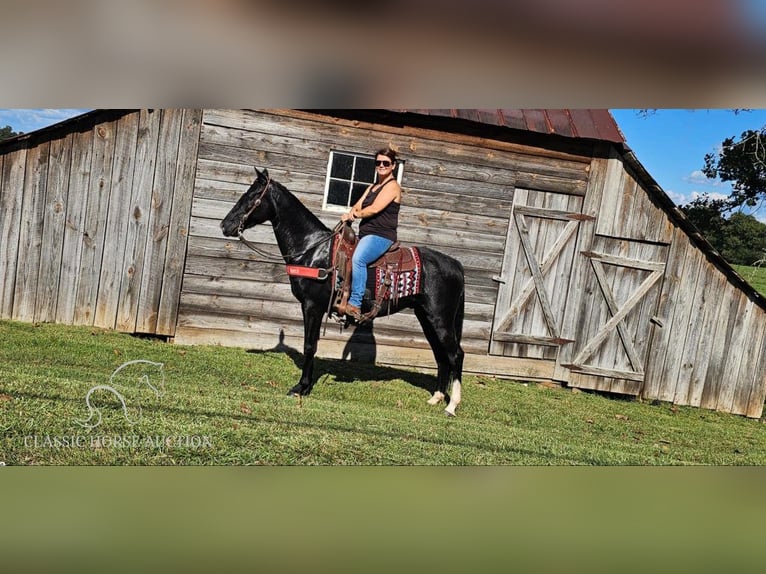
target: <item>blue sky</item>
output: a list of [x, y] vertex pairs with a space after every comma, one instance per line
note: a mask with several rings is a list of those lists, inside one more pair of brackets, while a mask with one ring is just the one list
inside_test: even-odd
[[[706, 193], [728, 195], [731, 189], [729, 184], [709, 180], [701, 173], [706, 153], [714, 152], [725, 138], [740, 135], [745, 129], [758, 129], [766, 124], [766, 110], [756, 110], [735, 114], [728, 110], [710, 110], [658, 109], [644, 118], [633, 109], [611, 109], [612, 113], [624, 135], [627, 143], [647, 170], [677, 205], [693, 200], [696, 195]], [[10, 124], [15, 131], [30, 132], [87, 111], [83, 109], [0, 109], [0, 127]]]
[[27, 133], [56, 123], [88, 111], [87, 109], [0, 109], [0, 128], [10, 124], [14, 131]]
[[[640, 162], [676, 204], [680, 205], [692, 200], [698, 194], [719, 194], [727, 197], [731, 192], [730, 184], [708, 179], [701, 172], [706, 154], [717, 151], [722, 141], [728, 137], [738, 138], [746, 129], [758, 129], [766, 125], [766, 110], [754, 110], [737, 114], [729, 110], [674, 110], [660, 109], [646, 117], [641, 117], [636, 110], [612, 109], [612, 113], [626, 139], [626, 143], [634, 152]], [[761, 220], [766, 220], [761, 214], [756, 214]]]

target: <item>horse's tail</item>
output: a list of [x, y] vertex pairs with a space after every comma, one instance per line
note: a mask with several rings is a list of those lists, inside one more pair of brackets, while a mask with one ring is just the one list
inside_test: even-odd
[[455, 322], [455, 330], [456, 338], [458, 345], [460, 345], [462, 336], [464, 315], [465, 313], [465, 290], [463, 284], [460, 292], [459, 299], [456, 311]]

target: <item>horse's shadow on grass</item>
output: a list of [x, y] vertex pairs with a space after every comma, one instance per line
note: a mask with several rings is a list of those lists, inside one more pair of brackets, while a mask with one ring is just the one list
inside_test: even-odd
[[[372, 335], [372, 326], [367, 327], [364, 325], [357, 327], [345, 347], [341, 359], [315, 358], [314, 369], [315, 381], [320, 382], [325, 376], [332, 375], [335, 381], [343, 383], [357, 383], [365, 381], [383, 381], [402, 380], [416, 387], [432, 393], [436, 390], [437, 384], [435, 375], [375, 364], [376, 357], [374, 339]], [[278, 344], [269, 349], [263, 350], [250, 349], [246, 351], [253, 354], [280, 353], [287, 355], [299, 370], [303, 368], [304, 356], [299, 350], [284, 343], [284, 332], [280, 331]]]

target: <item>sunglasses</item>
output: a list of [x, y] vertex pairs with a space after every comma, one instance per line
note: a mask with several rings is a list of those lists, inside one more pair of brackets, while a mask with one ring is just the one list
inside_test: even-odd
[[383, 160], [376, 160], [375, 163], [376, 166], [390, 167], [392, 164], [392, 162], [391, 161]]

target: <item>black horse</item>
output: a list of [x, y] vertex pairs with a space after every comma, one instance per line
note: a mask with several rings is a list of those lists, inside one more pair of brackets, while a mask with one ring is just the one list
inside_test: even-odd
[[[412, 308], [432, 349], [438, 368], [436, 389], [428, 402], [435, 405], [447, 398], [447, 386], [452, 383], [451, 395], [445, 412], [452, 416], [461, 399], [461, 379], [464, 353], [460, 345], [464, 312], [464, 275], [462, 265], [453, 258], [426, 247], [419, 247], [422, 264], [422, 286], [420, 294], [400, 298], [386, 311], [392, 313], [405, 308]], [[270, 178], [267, 170], [260, 172], [256, 169], [256, 179], [221, 222], [222, 233], [228, 237], [240, 236], [244, 230], [267, 221], [271, 222], [282, 257], [290, 265], [327, 269], [331, 268], [331, 244], [332, 232], [283, 185]], [[301, 304], [304, 324], [304, 363], [300, 380], [288, 393], [295, 395], [308, 395], [314, 386], [313, 365], [323, 317], [329, 306], [332, 290], [331, 280], [326, 278], [318, 279], [290, 276], [291, 291]]]

